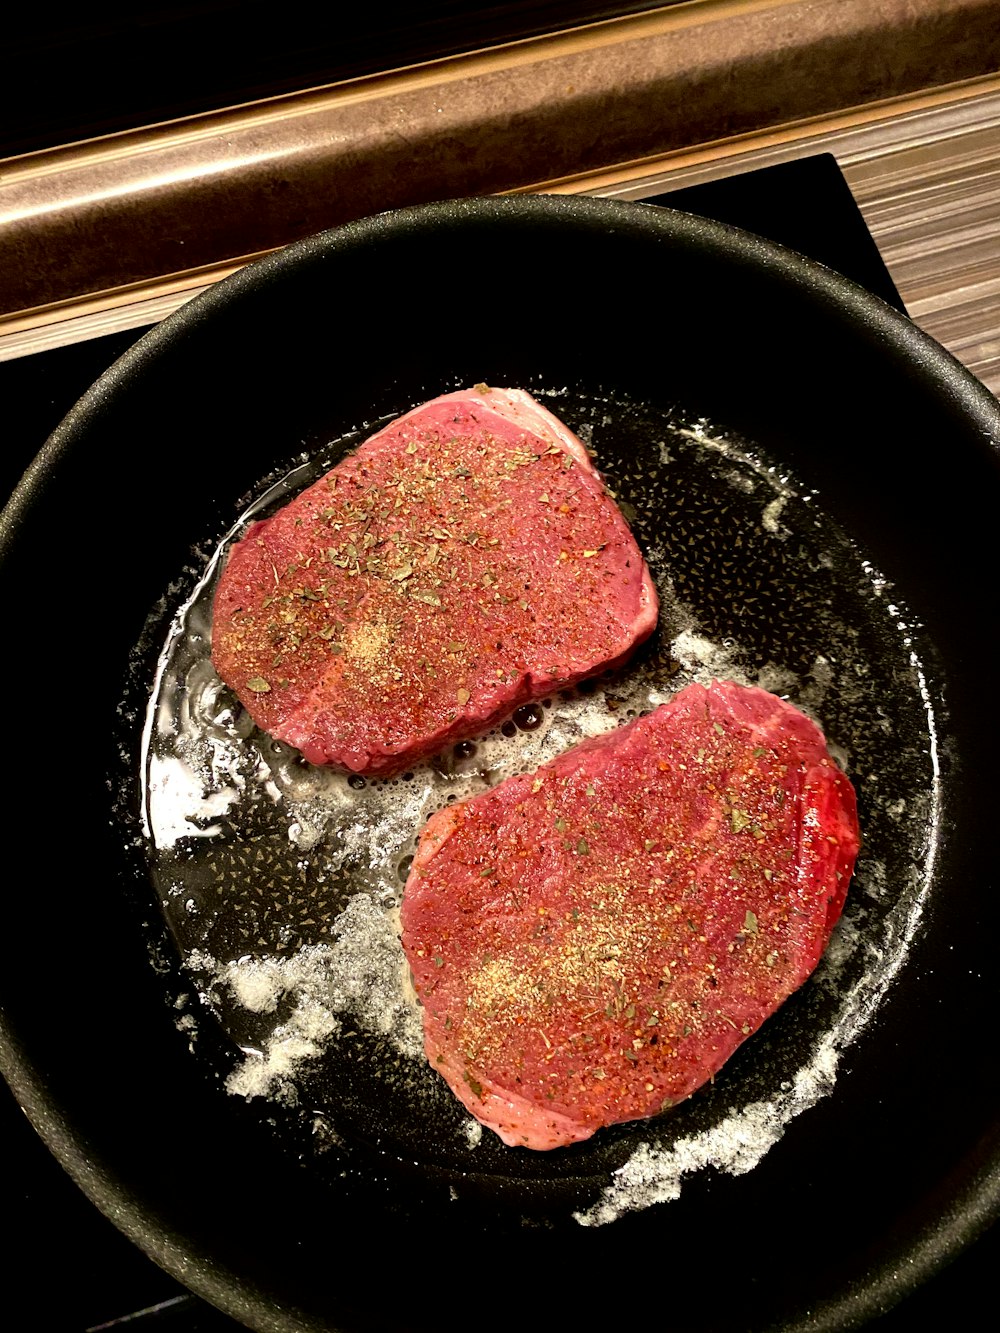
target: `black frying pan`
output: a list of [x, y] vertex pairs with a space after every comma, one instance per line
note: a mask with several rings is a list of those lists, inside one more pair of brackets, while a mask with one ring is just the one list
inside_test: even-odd
[[[992, 396], [902, 317], [833, 275], [742, 233], [670, 212], [589, 200], [522, 199], [449, 204], [368, 220], [295, 247], [232, 279], [158, 328], [115, 366], [61, 426], [5, 511], [0, 585], [9, 625], [3, 669], [13, 770], [7, 841], [25, 848], [8, 890], [8, 950], [2, 983], [4, 1073], [44, 1137], [97, 1204], [153, 1257], [207, 1298], [258, 1329], [497, 1327], [519, 1317], [533, 1327], [612, 1318], [682, 1329], [837, 1328], [873, 1316], [972, 1238], [996, 1213], [998, 1081], [991, 1046], [997, 908], [989, 836], [993, 814], [991, 707], [983, 689], [997, 647], [993, 543], [1000, 419]], [[481, 380], [525, 386], [586, 427], [681, 607], [693, 613], [708, 639], [735, 643], [748, 673], [783, 665], [856, 767], [869, 865], [837, 964], [802, 990], [704, 1093], [657, 1126], [621, 1127], [560, 1156], [516, 1155], [491, 1144], [462, 1150], [440, 1103], [390, 1095], [372, 1058], [304, 1085], [299, 1106], [227, 1096], [221, 1082], [236, 1058], [224, 1022], [201, 1012], [194, 1049], [176, 1004], [194, 989], [160, 908], [139, 819], [141, 721], [168, 621], [241, 511], [280, 472], [435, 392]], [[662, 1156], [691, 1143], [714, 1143], [717, 1161], [687, 1174], [678, 1197], [591, 1226], [611, 1184], [645, 1144]], [[814, 1087], [751, 1170], [717, 1149], [736, 1118], [787, 1097], [806, 1068]], [[772, 515], [779, 531], [744, 557], [739, 496], [772, 466], [794, 495]], [[704, 422], [730, 451], [713, 474], [677, 459]], [[659, 676], [683, 675], [669, 623], [644, 661]], [[680, 426], [665, 442], [669, 473], [641, 468], [651, 438]], [[836, 1069], [824, 1087], [816, 1054], [837, 1031]], [[818, 657], [832, 661], [833, 687], [820, 688]], [[659, 312], [653, 329], [635, 314], [637, 301]], [[316, 1134], [345, 1107], [336, 1135]], [[846, 690], [843, 662], [862, 683]]]

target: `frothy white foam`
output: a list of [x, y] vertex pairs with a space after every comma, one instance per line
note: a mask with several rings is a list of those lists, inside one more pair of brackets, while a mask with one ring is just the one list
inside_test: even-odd
[[780, 1138], [787, 1124], [833, 1089], [839, 1056], [836, 1044], [832, 1038], [821, 1044], [809, 1066], [799, 1071], [792, 1085], [773, 1100], [752, 1103], [729, 1116], [711, 1130], [677, 1142], [668, 1149], [643, 1144], [614, 1175], [614, 1179], [594, 1206], [572, 1214], [583, 1227], [601, 1225], [614, 1221], [625, 1212], [679, 1199], [684, 1176], [711, 1166], [737, 1176], [752, 1170]]
[[335, 922], [336, 942], [304, 947], [290, 957], [244, 958], [221, 964], [201, 950], [191, 953], [188, 965], [205, 975], [210, 987], [225, 988], [231, 999], [253, 1014], [273, 1014], [281, 1007], [290, 1011], [273, 1029], [262, 1050], [247, 1050], [242, 1064], [228, 1077], [227, 1090], [247, 1098], [290, 1092], [290, 1085], [301, 1065], [322, 1055], [330, 1038], [339, 1034], [348, 1015], [367, 1031], [388, 1038], [400, 1056], [416, 1060], [423, 1050], [419, 1015], [404, 993], [399, 942], [390, 914], [367, 894], [354, 894]]

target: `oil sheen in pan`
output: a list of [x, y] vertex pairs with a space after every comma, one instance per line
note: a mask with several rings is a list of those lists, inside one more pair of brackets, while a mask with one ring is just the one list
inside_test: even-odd
[[[807, 492], [752, 449], [699, 422], [653, 415], [633, 404], [574, 391], [535, 393], [587, 441], [645, 552], [663, 600], [659, 630], [625, 670], [522, 710], [479, 741], [465, 743], [396, 779], [371, 781], [315, 767], [259, 731], [213, 672], [209, 656], [211, 598], [226, 538], [175, 619], [161, 658], [144, 739], [145, 815], [151, 874], [164, 913], [199, 1000], [177, 1020], [194, 1034], [204, 1021], [220, 1023], [235, 1045], [228, 1092], [308, 1117], [313, 1145], [355, 1146], [449, 1170], [538, 1178], [593, 1175], [604, 1182], [573, 1216], [584, 1226], [609, 1222], [625, 1211], [677, 1197], [685, 1174], [710, 1165], [739, 1174], [754, 1167], [792, 1119], [834, 1089], [840, 1053], [860, 1033], [906, 957], [935, 855], [937, 794], [933, 699], [919, 656], [919, 635], [883, 578]], [[423, 1059], [419, 1018], [406, 978], [398, 938], [398, 903], [418, 831], [430, 813], [654, 707], [689, 682], [717, 676], [754, 683], [789, 698], [817, 720], [857, 788], [864, 846], [842, 920], [815, 976], [736, 1054], [713, 1083], [665, 1117], [606, 1130], [584, 1145], [545, 1155], [507, 1148], [470, 1118]], [[234, 533], [325, 471], [360, 436], [337, 443], [266, 490], [241, 518]]]

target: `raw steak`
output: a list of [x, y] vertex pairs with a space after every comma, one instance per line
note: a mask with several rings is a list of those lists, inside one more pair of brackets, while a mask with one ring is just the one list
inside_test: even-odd
[[708, 688], [693, 684], [654, 712], [612, 733], [583, 743], [536, 771], [440, 811], [425, 826], [406, 886], [402, 911], [403, 944], [422, 1006], [427, 1057], [470, 1111], [509, 1144], [545, 1150], [587, 1138], [604, 1125], [655, 1115], [696, 1091], [812, 972], [840, 915], [859, 842], [853, 787], [828, 754], [820, 730], [793, 706], [761, 690], [716, 681]]
[[659, 604], [651, 578], [628, 527], [578, 439], [525, 392], [481, 387], [437, 398], [392, 422], [271, 518], [253, 525], [231, 551], [215, 598], [212, 655], [215, 666], [261, 728], [298, 748], [307, 759], [373, 775], [398, 771], [455, 741], [479, 734], [516, 706], [621, 662], [654, 629]]

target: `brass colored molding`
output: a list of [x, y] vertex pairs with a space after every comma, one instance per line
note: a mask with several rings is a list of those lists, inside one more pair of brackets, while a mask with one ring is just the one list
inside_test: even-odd
[[590, 194], [603, 197], [642, 198], [660, 190], [680, 188], [812, 153], [833, 152], [842, 165], [851, 160], [859, 145], [880, 137], [879, 127], [884, 125], [886, 138], [907, 141], [923, 138], [917, 119], [930, 119], [935, 127], [930, 134], [944, 138], [957, 131], [944, 127], [944, 121], [960, 121], [960, 134], [981, 120], [993, 127], [1000, 112], [1000, 74], [992, 74], [914, 95], [888, 99], [822, 116], [770, 126], [758, 131], [704, 143], [587, 172], [545, 180], [508, 193]]
[[45, 306], [0, 317], [0, 362], [117, 332], [158, 323], [193, 298], [262, 255], [247, 255], [223, 263], [96, 293], [86, 294]]
[[[1000, 350], [995, 329], [995, 296], [1000, 280], [1000, 232], [989, 222], [1000, 168], [1000, 80], [1000, 76], [742, 136], [535, 187], [539, 191], [592, 194], [636, 199], [815, 152], [835, 153], [913, 316], [955, 352], [992, 388], [1000, 387]], [[258, 255], [247, 255], [222, 263], [0, 317], [0, 361], [155, 322]], [[932, 163], [935, 183], [944, 174], [949, 188], [934, 190], [934, 217], [930, 217], [925, 178]], [[929, 230], [929, 240], [914, 255], [908, 232]], [[944, 294], [938, 293], [929, 274], [944, 267]], [[970, 218], [976, 221], [973, 252], [969, 255]]]
[[993, 73], [1000, 67], [1000, 27], [995, 0], [702, 0], [267, 102], [0, 163], [0, 315], [23, 322], [26, 313], [119, 292], [212, 271], [355, 217], [432, 199], [526, 188], [724, 141]]

